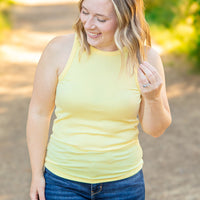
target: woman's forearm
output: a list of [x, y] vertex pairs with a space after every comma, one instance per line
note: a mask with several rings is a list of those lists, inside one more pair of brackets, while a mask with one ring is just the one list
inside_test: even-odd
[[38, 114], [32, 113], [29, 110], [29, 115], [28, 117], [26, 130], [27, 132], [27, 142], [30, 160], [32, 172], [32, 176], [40, 176], [43, 172], [44, 162], [46, 153], [46, 149], [48, 141], [48, 134], [49, 130], [50, 118], [49, 116], [42, 116]]
[[143, 119], [142, 120], [141, 125], [144, 131], [145, 132], [155, 137], [158, 137], [163, 134], [164, 131], [168, 128], [171, 123], [171, 115], [164, 106], [163, 102], [161, 97], [153, 100], [144, 100], [144, 111], [145, 115], [143, 115]]

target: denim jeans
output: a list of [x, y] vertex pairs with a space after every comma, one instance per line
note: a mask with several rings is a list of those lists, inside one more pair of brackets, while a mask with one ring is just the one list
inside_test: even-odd
[[46, 200], [145, 200], [145, 187], [143, 173], [142, 168], [139, 172], [132, 176], [127, 178], [115, 181], [106, 182], [98, 183], [85, 183], [67, 179], [61, 177], [56, 175], [50, 171], [45, 167], [44, 175], [46, 183], [45, 190], [45, 194]]

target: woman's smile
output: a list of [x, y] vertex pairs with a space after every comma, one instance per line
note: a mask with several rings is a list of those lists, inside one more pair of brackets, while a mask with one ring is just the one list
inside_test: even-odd
[[93, 39], [99, 38], [102, 34], [100, 33], [95, 33], [87, 31], [86, 30], [87, 36], [88, 36]]

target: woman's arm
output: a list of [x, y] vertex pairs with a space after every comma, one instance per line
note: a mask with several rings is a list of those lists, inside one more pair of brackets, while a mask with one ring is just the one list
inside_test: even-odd
[[[139, 118], [142, 128], [146, 133], [151, 135], [154, 137], [158, 137], [163, 134], [166, 129], [168, 128], [172, 121], [171, 114], [166, 93], [165, 76], [162, 62], [160, 56], [152, 48], [148, 48], [146, 54], [146, 61], [141, 64], [138, 70], [138, 79], [142, 95], [142, 98], [140, 106], [139, 114]], [[147, 87], [143, 87], [143, 85], [147, 85]]]
[[29, 153], [32, 172], [32, 180], [30, 194], [32, 200], [38, 199], [43, 200], [45, 199], [44, 194], [44, 189], [45, 183], [43, 175], [43, 170], [46, 151], [48, 139], [49, 127], [51, 116], [55, 106], [55, 96], [58, 78], [58, 67], [61, 63], [60, 52], [62, 48], [63, 42], [63, 37], [60, 36], [53, 39], [47, 46], [42, 54], [37, 67], [34, 80], [32, 96], [29, 107], [27, 123], [26, 130], [27, 138], [27, 142]]

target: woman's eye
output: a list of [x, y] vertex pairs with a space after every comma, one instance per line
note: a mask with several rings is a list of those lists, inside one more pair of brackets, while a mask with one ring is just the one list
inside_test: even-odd
[[106, 20], [96, 19], [100, 22], [106, 22]]
[[86, 15], [88, 14], [88, 13], [84, 11], [81, 12]]

